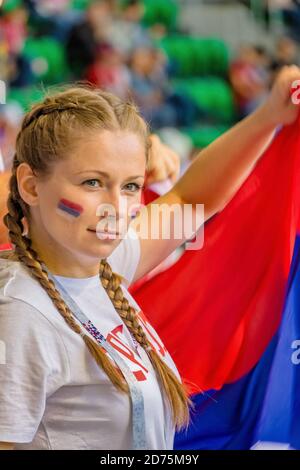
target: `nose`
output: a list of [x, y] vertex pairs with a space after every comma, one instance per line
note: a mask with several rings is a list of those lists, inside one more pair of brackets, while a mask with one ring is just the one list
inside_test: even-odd
[[106, 197], [102, 200], [100, 204], [98, 205], [96, 214], [100, 219], [101, 222], [106, 222], [110, 225], [112, 229], [117, 225], [118, 231], [121, 232], [123, 231], [123, 227], [126, 223], [127, 219], [128, 210], [126, 197], [122, 196], [119, 190], [113, 190], [106, 193]]

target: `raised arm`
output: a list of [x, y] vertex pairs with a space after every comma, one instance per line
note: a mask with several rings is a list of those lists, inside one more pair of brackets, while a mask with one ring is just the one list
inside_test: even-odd
[[296, 119], [299, 109], [291, 100], [290, 90], [293, 82], [300, 77], [300, 69], [295, 66], [284, 68], [277, 81], [268, 99], [254, 112], [220, 137], [200, 153], [187, 171], [172, 189], [182, 201], [192, 204], [201, 203], [205, 204], [205, 220], [223, 209], [238, 190], [270, 143], [278, 126], [292, 123]]
[[[132, 223], [133, 227], [140, 231], [140, 227], [148, 225], [148, 237], [140, 236], [141, 248], [141, 257], [134, 280], [138, 279], [154, 268], [171, 253], [174, 249], [185, 241], [185, 237], [177, 240], [171, 230], [170, 239], [164, 239], [161, 221], [151, 218], [151, 209], [154, 203], [161, 206], [165, 204], [169, 206], [177, 204], [183, 207], [184, 203], [192, 205], [195, 217], [195, 204], [204, 204], [204, 221], [222, 210], [234, 195], [251, 172], [269, 144], [278, 126], [290, 124], [296, 120], [299, 108], [291, 101], [290, 90], [293, 82], [300, 79], [300, 70], [297, 66], [284, 67], [279, 75], [273, 88], [266, 102], [253, 113], [233, 127], [200, 153], [185, 173], [168, 193], [148, 205]], [[150, 226], [159, 234], [156, 240], [150, 236]], [[164, 151], [163, 146], [159, 149], [158, 143], [156, 151]]]

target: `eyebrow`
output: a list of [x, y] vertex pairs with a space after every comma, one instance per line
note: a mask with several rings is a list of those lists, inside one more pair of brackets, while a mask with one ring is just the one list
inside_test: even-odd
[[[89, 173], [97, 173], [108, 179], [110, 178], [110, 175], [108, 173], [98, 170], [90, 169], [92, 170], [86, 170], [75, 173], [76, 175], [80, 174]], [[125, 179], [125, 181], [133, 179], [142, 178], [146, 177], [144, 176], [146, 175], [133, 175], [135, 176], [131, 176]]]

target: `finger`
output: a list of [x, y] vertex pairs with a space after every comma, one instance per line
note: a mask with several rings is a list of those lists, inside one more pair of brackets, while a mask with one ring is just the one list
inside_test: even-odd
[[165, 164], [167, 176], [171, 181], [175, 181], [174, 180], [176, 176], [176, 166], [175, 166], [173, 161], [169, 158], [170, 159], [166, 159]]
[[147, 184], [150, 184], [158, 181], [162, 181], [167, 179], [168, 177], [167, 168], [164, 162], [162, 161], [160, 162], [156, 162], [156, 164], [147, 174]]
[[160, 138], [157, 135], [153, 134], [151, 136], [151, 143], [152, 145], [150, 153], [150, 159], [148, 168], [147, 183], [151, 185], [151, 182], [167, 180], [165, 179], [169, 178], [174, 183], [178, 177], [180, 170], [180, 159], [178, 155], [168, 146], [161, 142]]
[[180, 173], [180, 158], [176, 152], [172, 151], [170, 153], [170, 158], [172, 159], [173, 167], [172, 178], [171, 176], [172, 181], [176, 181]]

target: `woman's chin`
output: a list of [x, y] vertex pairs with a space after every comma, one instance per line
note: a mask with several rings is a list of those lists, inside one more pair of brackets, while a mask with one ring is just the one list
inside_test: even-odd
[[89, 256], [97, 258], [105, 258], [109, 256], [120, 243], [123, 240], [119, 239], [107, 239], [101, 240], [96, 238], [94, 241], [87, 244], [83, 247], [83, 251]]

